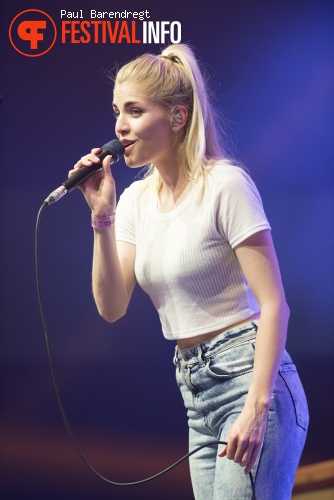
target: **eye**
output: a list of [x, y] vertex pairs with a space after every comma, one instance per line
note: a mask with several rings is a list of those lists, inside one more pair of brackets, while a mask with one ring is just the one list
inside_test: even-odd
[[114, 110], [113, 115], [116, 120], [117, 120], [120, 114], [119, 111]]
[[137, 117], [141, 116], [142, 112], [142, 111], [137, 108], [133, 108], [131, 111], [131, 116]]

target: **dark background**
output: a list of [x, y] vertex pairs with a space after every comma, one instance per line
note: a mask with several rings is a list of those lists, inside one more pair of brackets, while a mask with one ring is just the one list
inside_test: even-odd
[[[192, 44], [213, 78], [218, 104], [227, 120], [229, 134], [239, 158], [243, 160], [260, 190], [273, 233], [291, 315], [287, 348], [297, 364], [308, 398], [312, 422], [301, 463], [306, 464], [333, 458], [334, 387], [333, 348], [333, 94], [334, 72], [333, 1], [208, 1], [201, 3], [172, 1], [159, 5], [151, 0], [110, 2], [101, 0], [86, 2], [67, 1], [65, 6], [49, 1], [9, 1], [1, 7], [1, 211], [2, 215], [1, 324], [1, 499], [153, 499], [192, 499], [187, 464], [146, 486], [116, 488], [102, 482], [89, 471], [77, 455], [62, 424], [51, 379], [36, 292], [34, 254], [34, 230], [37, 213], [45, 197], [65, 179], [70, 168], [85, 153], [115, 137], [111, 105], [112, 91], [104, 72], [146, 51], [159, 52], [160, 44], [62, 44], [60, 38], [60, 8], [72, 11], [83, 9], [87, 20], [91, 9], [111, 11], [148, 10], [153, 21], [181, 21], [182, 41]], [[180, 395], [174, 381], [173, 343], [163, 338], [156, 312], [145, 294], [136, 288], [127, 316], [111, 326], [103, 321], [95, 310], [90, 283], [92, 240], [89, 211], [78, 189], [44, 211], [40, 231], [40, 248], [42, 289], [56, 373], [65, 408], [77, 440], [95, 467], [114, 481], [132, 481], [152, 475], [172, 463], [187, 452], [187, 422]], [[23, 9], [43, 9], [55, 20], [59, 37], [50, 52], [32, 59], [16, 52], [9, 42], [8, 29], [13, 18]], [[119, 195], [135, 176], [121, 160], [114, 168]], [[283, 442], [281, 453], [289, 453]]]

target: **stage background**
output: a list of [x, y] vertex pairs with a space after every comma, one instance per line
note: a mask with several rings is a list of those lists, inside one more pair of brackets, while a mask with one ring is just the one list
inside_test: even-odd
[[[90, 9], [105, 11], [148, 10], [152, 21], [181, 21], [183, 41], [193, 45], [213, 79], [218, 105], [227, 119], [228, 131], [239, 158], [244, 162], [260, 190], [271, 225], [291, 314], [287, 348], [296, 363], [308, 397], [311, 416], [309, 435], [301, 462], [305, 464], [333, 458], [334, 385], [333, 360], [333, 170], [333, 3], [329, 1], [205, 1], [202, 5], [174, 0], [161, 5], [150, 0], [113, 2], [98, 0], [86, 2], [66, 1], [67, 11], [83, 10], [87, 20]], [[139, 499], [192, 498], [187, 465], [146, 486], [120, 489], [104, 483], [87, 470], [68, 440], [57, 406], [48, 363], [35, 285], [34, 232], [37, 213], [45, 197], [66, 178], [68, 170], [83, 154], [115, 137], [111, 104], [112, 90], [104, 72], [147, 50], [157, 52], [163, 44], [62, 44], [60, 38], [60, 3], [48, 1], [24, 1], [8, 2], [1, 7], [1, 127], [2, 292], [1, 309], [1, 499]], [[40, 242], [42, 288], [56, 372], [65, 408], [78, 441], [96, 468], [115, 481], [131, 481], [152, 475], [187, 452], [187, 422], [180, 395], [175, 384], [172, 360], [174, 343], [164, 340], [156, 313], [146, 295], [137, 288], [126, 317], [109, 326], [98, 315], [93, 302], [90, 281], [92, 238], [89, 210], [78, 189], [44, 211], [41, 223]], [[20, 10], [40, 9], [52, 16], [58, 28], [58, 38], [52, 50], [40, 57], [32, 58], [21, 55], [9, 44], [8, 27]], [[127, 169], [122, 159], [113, 169], [119, 195], [138, 173]], [[284, 442], [280, 453], [290, 453]]]

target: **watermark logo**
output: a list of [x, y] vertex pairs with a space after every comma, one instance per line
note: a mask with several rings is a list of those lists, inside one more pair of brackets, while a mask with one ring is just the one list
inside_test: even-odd
[[37, 57], [46, 54], [53, 46], [56, 40], [57, 34], [56, 26], [51, 16], [43, 11], [35, 9], [30, 9], [20, 12], [12, 21], [9, 28], [9, 38], [12, 45], [16, 51], [25, 56], [30, 57]]

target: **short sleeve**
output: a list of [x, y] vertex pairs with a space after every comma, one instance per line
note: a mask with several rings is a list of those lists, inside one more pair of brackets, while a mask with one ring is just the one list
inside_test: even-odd
[[125, 189], [121, 196], [117, 205], [116, 214], [116, 240], [124, 241], [129, 243], [136, 244], [135, 232], [135, 206], [134, 208], [135, 199], [134, 199], [132, 186]]
[[271, 228], [264, 211], [261, 198], [255, 184], [247, 173], [239, 167], [230, 166], [224, 170], [216, 186], [216, 196], [218, 223], [219, 230], [223, 236], [225, 236], [232, 248], [234, 248], [248, 237], [257, 232]]

